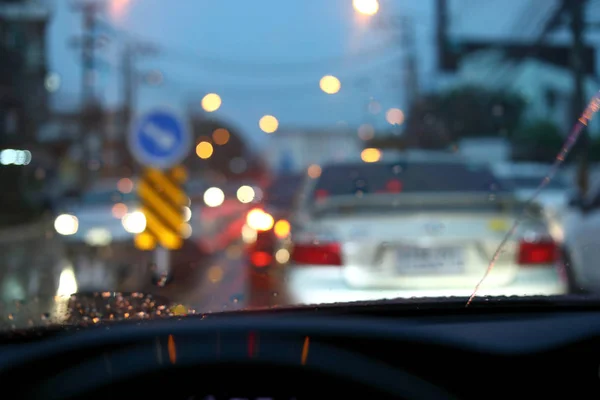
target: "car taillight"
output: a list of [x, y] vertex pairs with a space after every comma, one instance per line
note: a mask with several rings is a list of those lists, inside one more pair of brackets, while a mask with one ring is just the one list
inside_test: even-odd
[[248, 212], [246, 219], [246, 224], [251, 228], [257, 231], [268, 231], [273, 228], [274, 223], [274, 219], [269, 213], [265, 211], [260, 208], [255, 208]]
[[263, 268], [269, 266], [272, 262], [273, 258], [271, 254], [269, 252], [263, 251], [255, 251], [251, 253], [250, 257], [250, 261], [252, 265], [258, 268]]
[[544, 240], [530, 241], [521, 240], [519, 244], [518, 259], [517, 258], [518, 264], [527, 265], [551, 264], [559, 260], [559, 249], [555, 242], [551, 239], [542, 239]]
[[316, 265], [327, 265], [338, 266], [342, 265], [340, 252], [340, 243], [332, 243], [295, 243], [293, 247], [291, 258], [293, 262], [297, 264]]

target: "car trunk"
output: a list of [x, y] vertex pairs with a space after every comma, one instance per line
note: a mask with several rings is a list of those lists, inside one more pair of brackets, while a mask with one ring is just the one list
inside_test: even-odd
[[[439, 195], [414, 193], [401, 196], [388, 195], [368, 196], [362, 199], [354, 197], [343, 197], [314, 205], [310, 222], [303, 231], [325, 232], [339, 244], [341, 266], [340, 272], [349, 285], [357, 287], [412, 288], [463, 287], [473, 287], [482, 277], [497, 249], [525, 204], [511, 197], [501, 196], [491, 199], [488, 195], [450, 194]], [[539, 208], [533, 204], [528, 210], [524, 219], [495, 262], [495, 267], [486, 281], [486, 285], [501, 286], [509, 283], [514, 279], [520, 267], [517, 261], [519, 250], [519, 239], [526, 235], [546, 238], [547, 232], [540, 218]]]

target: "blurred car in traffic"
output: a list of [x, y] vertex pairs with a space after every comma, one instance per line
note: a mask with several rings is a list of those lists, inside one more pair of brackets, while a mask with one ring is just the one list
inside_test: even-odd
[[64, 239], [69, 260], [73, 262], [78, 285], [83, 290], [103, 290], [114, 287], [119, 271], [126, 268], [126, 264], [131, 263], [134, 255], [133, 232], [144, 230], [145, 220], [138, 210], [139, 204], [133, 191], [134, 182], [129, 179], [127, 187], [120, 192], [118, 180], [101, 180], [80, 195], [67, 195], [57, 204], [58, 214], [54, 222], [55, 229]]
[[565, 177], [560, 174], [555, 175], [550, 181], [546, 183], [542, 190], [537, 193], [540, 186], [551, 170], [551, 166], [547, 164], [531, 163], [501, 163], [493, 166], [493, 172], [502, 180], [505, 185], [511, 186], [518, 199], [527, 202], [535, 195], [535, 201], [543, 207], [544, 215], [548, 221], [550, 231], [554, 239], [558, 242], [564, 241], [564, 220], [568, 211], [568, 205], [572, 192], [571, 188]]
[[247, 263], [249, 267], [249, 292], [251, 297], [275, 288], [277, 280], [282, 276], [282, 267], [289, 262], [291, 249], [291, 231], [290, 216], [293, 210], [295, 198], [306, 175], [299, 173], [277, 175], [265, 189], [260, 201], [254, 202], [252, 209], [248, 211], [245, 224], [242, 230], [242, 237], [245, 243]]
[[600, 290], [600, 271], [597, 267], [597, 261], [600, 256], [599, 246], [595, 243], [600, 233], [600, 181], [596, 180], [585, 195], [573, 194], [570, 200], [570, 209], [564, 225], [565, 239], [562, 245], [563, 254], [566, 272], [569, 274], [570, 290], [574, 292], [595, 292]]
[[[299, 204], [292, 218], [292, 258], [286, 269], [285, 289], [292, 303], [325, 303], [401, 297], [440, 296], [469, 296], [486, 271], [494, 255], [524, 204], [515, 194], [501, 183], [488, 167], [481, 164], [467, 163], [452, 155], [417, 153], [387, 157], [376, 163], [353, 162], [323, 166], [321, 175], [304, 186]], [[538, 205], [531, 205], [527, 215], [494, 261], [494, 266], [480, 290], [481, 295], [561, 294], [566, 292], [566, 282], [559, 269], [559, 252]]]
[[[145, 230], [145, 217], [141, 211], [139, 201], [135, 192], [135, 180], [127, 179], [103, 179], [81, 194], [64, 197], [57, 206], [58, 213], [54, 223], [55, 230], [61, 235], [65, 243], [67, 258], [73, 265], [77, 287], [81, 290], [124, 290], [123, 284], [140, 288], [140, 279], [156, 279], [152, 272], [153, 252], [138, 250], [134, 243], [135, 235]], [[206, 255], [196, 243], [196, 237], [192, 236], [183, 241], [182, 249], [171, 251], [170, 267], [174, 268], [196, 262]]]

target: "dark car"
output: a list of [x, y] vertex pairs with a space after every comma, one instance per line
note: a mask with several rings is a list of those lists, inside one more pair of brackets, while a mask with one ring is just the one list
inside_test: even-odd
[[[282, 267], [289, 260], [290, 256], [288, 247], [291, 227], [289, 220], [297, 195], [304, 179], [304, 174], [287, 174], [276, 176], [265, 189], [261, 201], [247, 213], [247, 226], [254, 232], [254, 237], [246, 247], [246, 254], [249, 268], [250, 296], [254, 305], [268, 305], [269, 301], [263, 300], [272, 298], [282, 272]], [[265, 223], [255, 224], [255, 220]]]

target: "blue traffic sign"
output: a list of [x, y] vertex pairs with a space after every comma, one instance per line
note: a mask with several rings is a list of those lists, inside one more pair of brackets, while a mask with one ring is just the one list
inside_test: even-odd
[[163, 169], [169, 168], [181, 162], [187, 155], [192, 144], [191, 137], [187, 124], [175, 112], [165, 109], [154, 110], [143, 115], [134, 123], [129, 135], [129, 146], [133, 156], [141, 165]]

